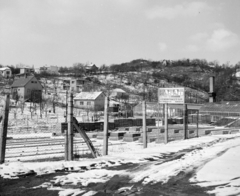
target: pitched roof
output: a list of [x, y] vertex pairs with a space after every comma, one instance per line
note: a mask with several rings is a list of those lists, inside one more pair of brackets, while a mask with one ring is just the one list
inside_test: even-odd
[[11, 87], [23, 87], [33, 78], [35, 77], [33, 76], [28, 76], [26, 77], [22, 77], [14, 80], [14, 81]]
[[10, 70], [10, 68], [8, 67], [1, 67], [0, 69], [1, 71]]
[[76, 100], [80, 99], [85, 100], [94, 100], [102, 93], [104, 92], [82, 92], [78, 94], [77, 94], [75, 98], [73, 99]]

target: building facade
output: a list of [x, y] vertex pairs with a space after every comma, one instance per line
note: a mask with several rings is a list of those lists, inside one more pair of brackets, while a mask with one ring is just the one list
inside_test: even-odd
[[97, 111], [102, 111], [104, 110], [104, 106], [105, 96], [103, 92], [82, 92], [78, 94], [77, 94], [75, 98], [73, 99], [74, 101], [74, 106], [80, 108], [88, 110]]
[[1, 76], [5, 78], [9, 78], [12, 77], [12, 72], [10, 68], [8, 67], [2, 67], [1, 69], [0, 67], [0, 72]]
[[22, 77], [15, 79], [11, 87], [12, 98], [26, 101], [28, 100], [36, 102], [39, 102], [41, 99], [42, 95], [42, 91], [43, 87], [42, 86], [35, 76], [27, 76], [27, 75], [24, 77]]

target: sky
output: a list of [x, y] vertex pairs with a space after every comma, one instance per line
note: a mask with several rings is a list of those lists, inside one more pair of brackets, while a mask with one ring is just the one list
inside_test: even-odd
[[108, 65], [119, 63], [128, 62], [135, 59], [143, 59], [157, 61], [165, 59], [170, 60], [176, 60], [186, 58], [192, 59], [196, 58], [223, 63], [235, 64], [240, 61], [240, 11], [240, 0], [195, 0], [91, 0], [0, 0], [0, 64], [5, 65], [10, 65], [23, 64], [38, 67], [46, 65], [54, 65], [67, 67], [71, 66], [75, 63], [94, 63], [98, 66], [104, 64]]

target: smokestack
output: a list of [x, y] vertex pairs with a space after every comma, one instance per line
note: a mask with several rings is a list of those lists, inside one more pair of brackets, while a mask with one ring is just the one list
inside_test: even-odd
[[209, 89], [209, 101], [210, 103], [215, 102], [216, 102], [216, 93], [214, 92], [215, 78], [216, 77], [212, 76], [209, 78], [209, 83], [210, 81], [209, 86], [210, 84]]

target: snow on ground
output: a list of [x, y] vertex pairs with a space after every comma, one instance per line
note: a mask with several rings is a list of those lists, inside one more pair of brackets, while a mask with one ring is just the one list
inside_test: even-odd
[[[217, 187], [209, 193], [213, 193], [217, 195], [228, 195], [240, 193], [239, 181], [240, 173], [236, 164], [240, 162], [240, 155], [238, 154], [240, 147], [240, 134], [220, 135], [208, 136], [186, 140], [175, 141], [167, 144], [149, 144], [145, 150], [138, 142], [132, 142], [125, 146], [130, 150], [100, 157], [96, 159], [86, 159], [78, 161], [39, 162], [35, 163], [31, 162], [22, 163], [18, 162], [7, 163], [0, 165], [0, 175], [5, 178], [16, 178], [20, 174], [35, 172], [39, 175], [50, 173], [68, 168], [68, 170], [77, 171], [61, 176], [57, 176], [54, 182], [47, 182], [35, 188], [46, 187], [50, 190], [56, 190], [55, 184], [70, 184], [75, 185], [79, 183], [84, 187], [91, 183], [106, 182], [111, 179], [114, 175], [127, 176], [130, 178], [132, 183], [141, 182], [142, 180], [143, 185], [147, 184], [151, 184], [159, 182], [166, 183], [171, 177], [175, 176], [181, 172], [191, 172], [196, 170], [197, 168], [202, 167], [191, 180], [201, 186], [206, 187], [213, 185]], [[141, 169], [132, 171], [128, 170], [111, 170], [111, 166], [119, 166], [128, 163], [137, 163], [145, 166]], [[59, 188], [59, 195], [76, 195], [84, 191], [80, 189], [65, 189]], [[189, 152], [183, 154], [177, 159], [166, 161], [166, 155], [180, 153], [184, 150]], [[148, 161], [149, 158], [159, 161], [157, 163]], [[94, 195], [94, 192], [86, 192], [85, 195]], [[105, 169], [107, 165], [109, 169]], [[208, 162], [205, 166], [202, 165]]]
[[[216, 189], [212, 191], [209, 191], [209, 193], [213, 193], [220, 196], [230, 195], [236, 195], [240, 193], [240, 169], [239, 171], [240, 153], [239, 155], [240, 148], [239, 143], [235, 143], [235, 140], [234, 142], [230, 147], [231, 147], [228, 151], [221, 156], [216, 159], [214, 159], [206, 164], [206, 165], [197, 172], [196, 176], [195, 176], [190, 180], [193, 182], [197, 182], [197, 184], [203, 187], [214, 186], [216, 186]], [[234, 143], [237, 145], [238, 146], [234, 146]]]

